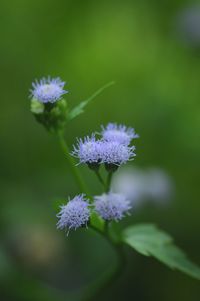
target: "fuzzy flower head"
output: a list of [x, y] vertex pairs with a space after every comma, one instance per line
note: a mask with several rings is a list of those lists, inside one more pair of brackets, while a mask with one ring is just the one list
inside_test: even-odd
[[101, 162], [106, 164], [110, 164], [118, 166], [125, 163], [130, 160], [135, 156], [134, 149], [135, 151], [135, 147], [134, 146], [130, 147], [128, 146], [115, 141], [102, 141], [101, 146]]
[[109, 221], [113, 220], [117, 221], [122, 219], [127, 212], [128, 214], [128, 210], [131, 209], [130, 203], [123, 194], [111, 193], [100, 195], [102, 196], [95, 196], [94, 201], [95, 211], [105, 220]]
[[135, 133], [135, 131], [133, 128], [127, 127], [124, 125], [118, 125], [115, 123], [110, 123], [104, 128], [102, 125], [102, 133], [101, 133], [104, 140], [112, 142], [117, 142], [121, 144], [128, 145], [129, 145], [132, 139], [140, 137]]
[[84, 195], [77, 195], [65, 205], [62, 205], [59, 213], [57, 216], [59, 219], [57, 226], [58, 229], [69, 229], [67, 230], [73, 229], [75, 230], [80, 227], [86, 225], [89, 219], [90, 215], [89, 204], [87, 199], [85, 199]]
[[73, 147], [72, 156], [79, 158], [80, 162], [81, 163], [85, 163], [90, 164], [95, 163], [99, 163], [101, 159], [100, 155], [101, 145], [101, 141], [97, 141], [94, 135], [93, 135], [90, 137], [88, 136], [83, 139], [78, 139], [78, 141], [77, 145]]
[[31, 96], [38, 100], [39, 102], [44, 103], [53, 103], [60, 99], [62, 95], [63, 95], [69, 92], [63, 89], [65, 82], [62, 82], [60, 78], [53, 78], [47, 77], [49, 78], [43, 78], [39, 81], [38, 82], [37, 79], [35, 83], [32, 83], [33, 89], [31, 89]]

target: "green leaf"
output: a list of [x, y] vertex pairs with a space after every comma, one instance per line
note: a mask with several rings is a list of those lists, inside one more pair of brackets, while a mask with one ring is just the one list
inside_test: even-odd
[[190, 276], [200, 280], [200, 268], [189, 260], [183, 251], [173, 244], [173, 239], [169, 235], [152, 224], [138, 224], [140, 225], [131, 226], [124, 230], [122, 234], [122, 240], [127, 244], [133, 248], [138, 252], [145, 256], [152, 256], [168, 266], [173, 269], [176, 269], [189, 275]]
[[92, 95], [87, 99], [83, 101], [70, 111], [68, 115], [68, 119], [71, 120], [78, 116], [79, 115], [83, 113], [84, 113], [84, 109], [88, 104], [90, 102], [100, 94], [107, 88], [113, 85], [114, 84], [113, 80], [112, 82], [108, 83], [102, 87], [98, 90]]

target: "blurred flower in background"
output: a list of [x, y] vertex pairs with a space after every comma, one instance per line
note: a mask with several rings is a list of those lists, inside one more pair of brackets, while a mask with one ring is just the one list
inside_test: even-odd
[[200, 46], [200, 6], [199, 4], [195, 4], [193, 5], [185, 8], [178, 13], [176, 23], [177, 21], [177, 28], [180, 36], [186, 44], [192, 47], [199, 48]]
[[147, 202], [150, 202], [159, 205], [168, 204], [173, 195], [174, 189], [172, 180], [168, 174], [164, 170], [157, 168], [150, 168], [146, 169], [136, 168], [122, 168], [114, 178], [112, 184], [112, 190], [115, 192], [124, 194], [132, 203], [133, 207], [138, 206], [138, 207], [142, 205]]

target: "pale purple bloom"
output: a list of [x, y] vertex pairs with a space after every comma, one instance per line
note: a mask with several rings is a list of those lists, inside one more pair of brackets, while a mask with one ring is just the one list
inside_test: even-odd
[[102, 196], [96, 196], [94, 197], [94, 201], [95, 211], [105, 220], [109, 221], [113, 220], [117, 221], [122, 219], [125, 215], [131, 208], [130, 203], [126, 198], [124, 195], [110, 192], [111, 193], [100, 195]]
[[125, 125], [118, 125], [115, 123], [110, 123], [104, 128], [102, 125], [102, 133], [101, 133], [104, 140], [112, 142], [117, 142], [125, 145], [129, 145], [132, 139], [140, 137], [135, 133], [135, 131], [134, 129], [130, 127], [126, 127]]
[[88, 163], [86, 164], [95, 163], [100, 163], [101, 159], [101, 146], [102, 142], [97, 140], [96, 139], [94, 134], [90, 137], [88, 136], [83, 139], [78, 139], [78, 142], [76, 146], [73, 146], [73, 150], [71, 154], [75, 157], [79, 158], [81, 164], [82, 163]]
[[33, 97], [42, 103], [49, 103], [47, 102], [53, 103], [60, 99], [64, 94], [68, 93], [69, 92], [63, 89], [65, 82], [62, 82], [60, 78], [59, 77], [55, 78], [51, 78], [49, 77], [47, 78], [43, 78], [39, 81], [35, 80], [37, 81], [34, 83], [32, 83], [33, 89], [31, 89], [31, 96]]
[[129, 146], [122, 144], [118, 143], [120, 142], [110, 141], [102, 141], [101, 146], [101, 162], [106, 164], [110, 164], [120, 166], [120, 165], [125, 163], [130, 160], [133, 159], [134, 156], [136, 156], [134, 152], [135, 148], [134, 146], [129, 147]]
[[57, 226], [58, 229], [65, 229], [69, 231], [70, 229], [74, 229], [75, 230], [80, 227], [86, 225], [89, 219], [90, 215], [89, 202], [85, 197], [83, 194], [82, 195], [78, 195], [76, 196], [65, 205], [62, 205], [59, 213], [57, 216], [59, 219]]

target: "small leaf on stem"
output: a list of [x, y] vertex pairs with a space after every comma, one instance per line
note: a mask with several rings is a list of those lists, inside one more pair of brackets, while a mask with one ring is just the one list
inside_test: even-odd
[[84, 109], [89, 103], [90, 102], [100, 94], [107, 88], [113, 85], [114, 83], [113, 81], [105, 85], [98, 90], [92, 95], [87, 99], [78, 104], [77, 106], [70, 111], [68, 115], [68, 119], [71, 120], [78, 116], [79, 115], [83, 113], [84, 113]]

